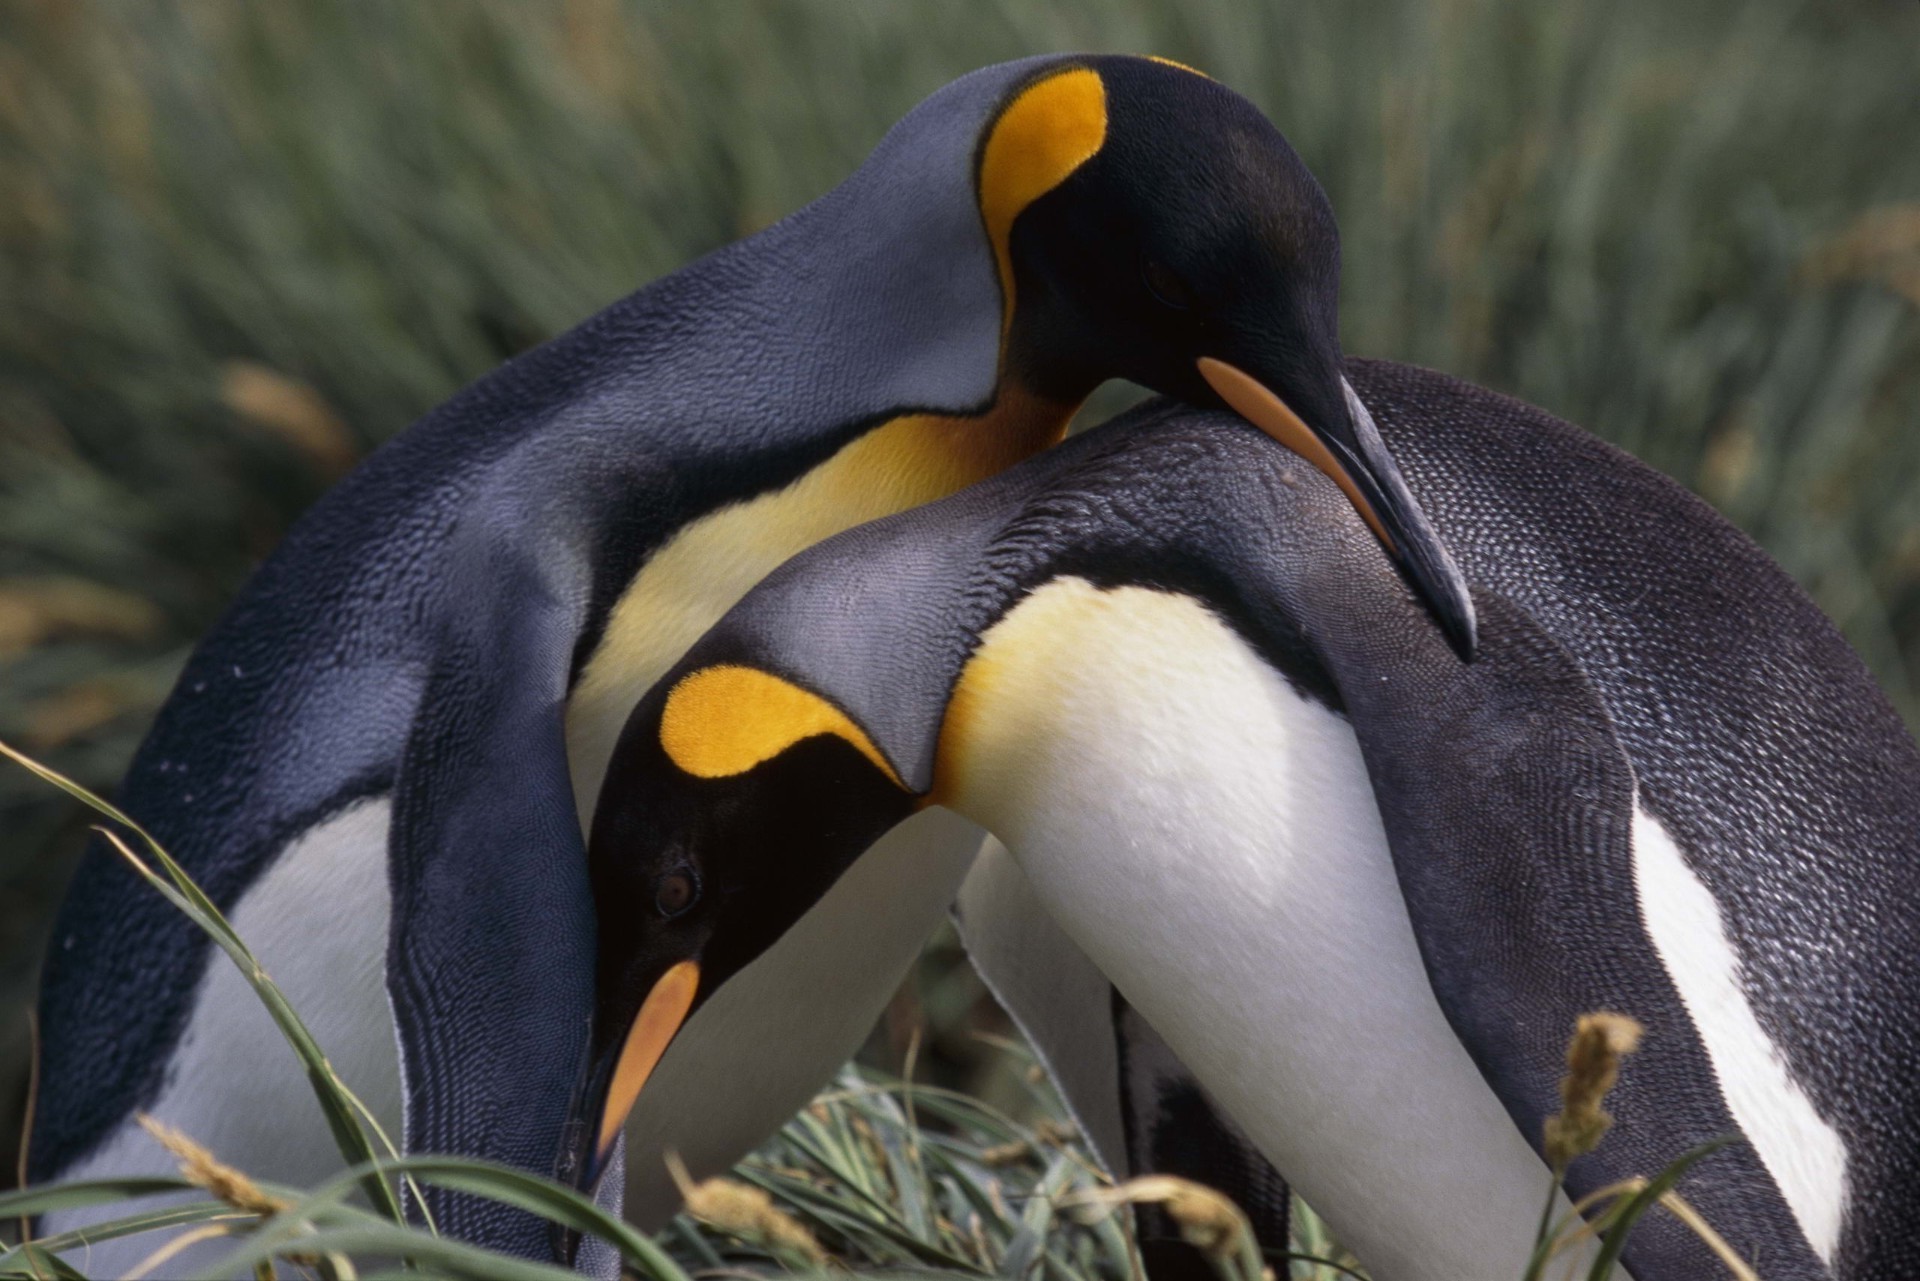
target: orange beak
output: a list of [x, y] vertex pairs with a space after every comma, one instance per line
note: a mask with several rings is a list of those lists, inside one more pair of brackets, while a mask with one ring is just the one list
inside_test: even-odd
[[687, 959], [672, 966], [658, 979], [643, 1003], [628, 1034], [610, 1083], [597, 1138], [596, 1161], [604, 1163], [647, 1081], [690, 1011], [699, 987], [700, 970], [696, 962]]
[[1397, 554], [1396, 544], [1373, 506], [1347, 468], [1334, 455], [1322, 439], [1311, 430], [1285, 402], [1263, 384], [1236, 367], [1210, 357], [1200, 357], [1197, 363], [1203, 378], [1232, 409], [1317, 468], [1337, 484], [1364, 521], [1390, 554]]
[[1369, 412], [1343, 377], [1338, 379], [1345, 412], [1329, 410], [1330, 421], [1309, 423], [1301, 418], [1273, 389], [1245, 371], [1210, 356], [1196, 361], [1200, 376], [1225, 404], [1331, 479], [1390, 557], [1398, 562], [1462, 659], [1472, 659], [1478, 633], [1469, 586], [1408, 487]]

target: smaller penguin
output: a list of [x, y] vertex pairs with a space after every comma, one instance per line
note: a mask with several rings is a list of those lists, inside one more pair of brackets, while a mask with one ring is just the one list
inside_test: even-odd
[[[1920, 754], [1855, 654], [1779, 568], [1696, 498], [1628, 457], [1531, 408], [1422, 370], [1350, 361], [1349, 377], [1474, 590], [1480, 654], [1461, 664], [1339, 491], [1223, 415], [1155, 406], [941, 503], [845, 534], [790, 562], [744, 600], [637, 706], [616, 749], [588, 851], [599, 925], [597, 1007], [577, 1121], [602, 1157], [683, 1019], [797, 923], [877, 837], [920, 808], [955, 808], [1005, 841], [1045, 910], [1381, 1281], [1519, 1274], [1539, 1216], [1541, 1122], [1556, 1109], [1564, 1037], [1579, 1013], [1605, 1007], [1640, 1018], [1649, 1037], [1610, 1102], [1617, 1127], [1568, 1177], [1573, 1195], [1660, 1169], [1689, 1146], [1737, 1134], [1680, 1185], [1708, 1222], [1773, 1281], [1891, 1281], [1920, 1267], [1920, 1056], [1907, 1014], [1920, 998]], [[1636, 1281], [1690, 1281], [1718, 1265], [1683, 1224], [1653, 1217], [1634, 1236], [1624, 1260]]]

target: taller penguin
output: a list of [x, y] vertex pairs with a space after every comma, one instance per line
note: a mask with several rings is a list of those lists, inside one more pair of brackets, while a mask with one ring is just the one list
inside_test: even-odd
[[[1071, 56], [1011, 62], [963, 77], [909, 114], [846, 183], [788, 219], [652, 285], [468, 388], [374, 456], [299, 523], [190, 661], [124, 783], [120, 803], [164, 842], [254, 944], [343, 1073], [381, 1113], [402, 1112], [408, 1149], [473, 1154], [544, 1172], [554, 1168], [593, 1000], [594, 918], [580, 830], [631, 705], [727, 607], [789, 554], [853, 524], [945, 495], [1054, 442], [1087, 392], [1117, 376], [1205, 405], [1232, 404], [1329, 473], [1408, 574], [1461, 651], [1471, 651], [1474, 621], [1464, 586], [1344, 380], [1336, 330], [1338, 240], [1326, 197], [1286, 142], [1250, 103], [1198, 73], [1153, 59]], [[275, 1180], [312, 1179], [334, 1164], [304, 1081], [243, 987], [195, 930], [101, 850], [80, 871], [54, 933], [43, 992], [43, 1089], [30, 1152], [34, 1179], [135, 1173], [167, 1162], [129, 1122], [136, 1109], [176, 1124], [233, 1163]], [[528, 1255], [548, 1251], [546, 1227], [525, 1214], [458, 1196], [433, 1204], [442, 1230]]]

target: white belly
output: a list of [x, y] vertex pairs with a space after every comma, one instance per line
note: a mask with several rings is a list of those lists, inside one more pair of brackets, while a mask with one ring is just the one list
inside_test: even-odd
[[[383, 797], [358, 803], [296, 839], [237, 904], [228, 918], [303, 1019], [342, 1078], [399, 1144], [401, 1111], [397, 1048], [383, 981], [390, 905], [386, 854], [389, 802]], [[344, 1167], [304, 1071], [251, 987], [224, 953], [214, 952], [194, 996], [188, 1026], [169, 1063], [162, 1090], [147, 1112], [207, 1146], [218, 1158], [259, 1179], [307, 1187]], [[176, 1163], [129, 1117], [90, 1156], [60, 1174], [62, 1180], [174, 1172]], [[154, 1249], [159, 1239], [150, 1235], [107, 1242], [74, 1254], [75, 1263], [92, 1275], [121, 1276]], [[41, 1230], [47, 1235], [125, 1212], [111, 1208], [46, 1216]], [[167, 1265], [185, 1272], [205, 1265], [231, 1249], [231, 1244], [212, 1243]]]
[[1072, 578], [1045, 585], [986, 635], [950, 714], [943, 799], [989, 827], [1014, 852], [1046, 907], [1381, 1281], [1520, 1275], [1529, 1252], [1548, 1175], [1451, 1032], [1426, 980], [1356, 739], [1342, 718], [1299, 696], [1223, 623], [1189, 598], [1132, 587], [1104, 592]]

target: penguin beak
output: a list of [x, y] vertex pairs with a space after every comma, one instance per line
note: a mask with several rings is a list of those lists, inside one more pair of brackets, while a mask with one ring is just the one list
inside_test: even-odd
[[1411, 494], [1369, 414], [1345, 379], [1340, 379], [1345, 405], [1345, 422], [1310, 425], [1265, 384], [1232, 365], [1208, 356], [1197, 361], [1202, 378], [1227, 405], [1332, 479], [1389, 554], [1403, 567], [1461, 657], [1471, 661], [1477, 642], [1476, 620], [1466, 581]]
[[599, 1179], [641, 1091], [691, 1011], [699, 990], [700, 970], [695, 960], [682, 960], [667, 969], [649, 991], [616, 1054], [606, 1055], [593, 1067], [590, 1087], [585, 1093], [582, 1111], [591, 1115], [597, 1100], [598, 1112], [591, 1159], [584, 1165], [580, 1187], [591, 1188]]

